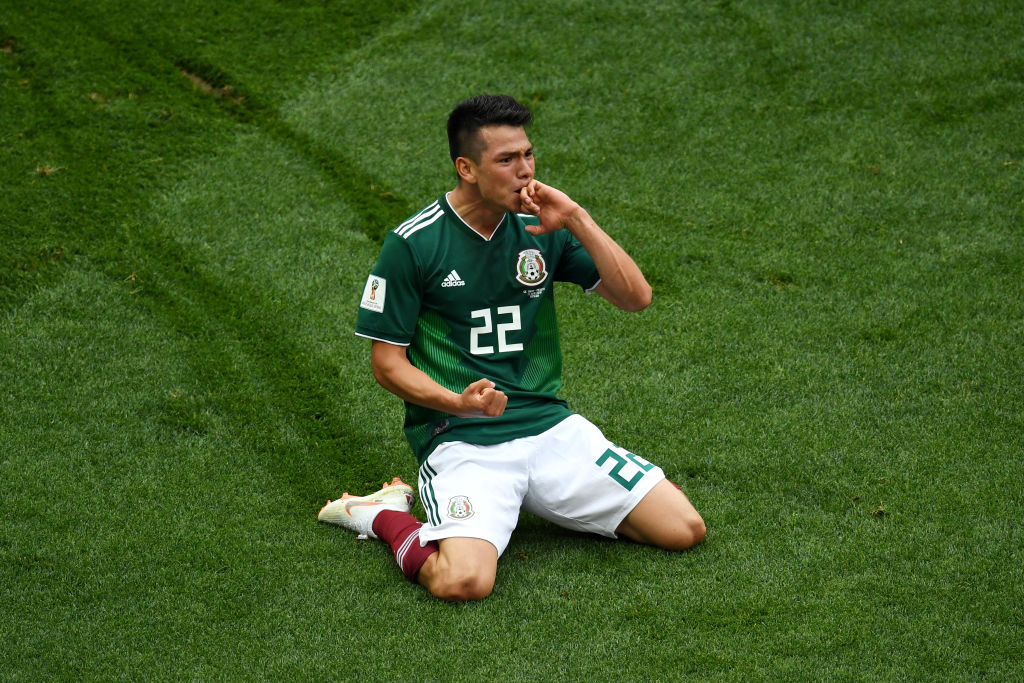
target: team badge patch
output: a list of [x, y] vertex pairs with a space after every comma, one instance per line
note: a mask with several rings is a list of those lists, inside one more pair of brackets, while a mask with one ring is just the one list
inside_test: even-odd
[[547, 277], [546, 265], [539, 249], [528, 249], [519, 252], [516, 267], [516, 280], [520, 283], [527, 286], [536, 286], [544, 282]]
[[467, 519], [475, 513], [468, 497], [460, 495], [450, 499], [448, 506], [448, 516], [454, 519]]
[[386, 294], [386, 279], [372, 274], [368, 278], [367, 282], [365, 286], [360, 306], [362, 308], [379, 313], [383, 311]]

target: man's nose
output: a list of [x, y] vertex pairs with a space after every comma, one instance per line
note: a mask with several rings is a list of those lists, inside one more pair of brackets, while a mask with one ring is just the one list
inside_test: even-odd
[[527, 178], [532, 176], [533, 170], [529, 161], [525, 158], [520, 158], [517, 167], [517, 176], [521, 178]]

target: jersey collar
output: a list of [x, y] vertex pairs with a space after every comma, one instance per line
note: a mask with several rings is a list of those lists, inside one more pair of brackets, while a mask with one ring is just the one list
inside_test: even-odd
[[450, 192], [444, 195], [442, 199], [442, 204], [446, 212], [481, 239], [488, 242], [493, 241], [499, 232], [509, 219], [509, 214], [507, 211], [494, 230], [489, 238], [483, 235], [464, 220], [452, 207], [448, 198]]

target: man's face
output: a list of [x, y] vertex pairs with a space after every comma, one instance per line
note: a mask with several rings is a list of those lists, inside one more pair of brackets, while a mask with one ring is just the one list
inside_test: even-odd
[[522, 127], [499, 125], [482, 127], [478, 133], [482, 149], [479, 155], [479, 162], [471, 162], [479, 191], [484, 200], [496, 207], [517, 212], [521, 210], [521, 202], [519, 191], [534, 177], [535, 167], [533, 147]]

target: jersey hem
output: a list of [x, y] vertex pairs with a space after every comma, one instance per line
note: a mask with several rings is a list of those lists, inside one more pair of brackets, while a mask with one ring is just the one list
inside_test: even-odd
[[510, 438], [508, 436], [488, 438], [465, 433], [457, 429], [441, 434], [432, 438], [418, 454], [413, 446], [418, 466], [422, 466], [439, 446], [445, 443], [460, 442], [474, 445], [485, 446], [508, 443], [517, 439], [535, 436], [553, 428], [575, 414], [567, 408], [565, 413], [551, 416], [545, 419], [537, 420], [535, 428], [524, 429]]

